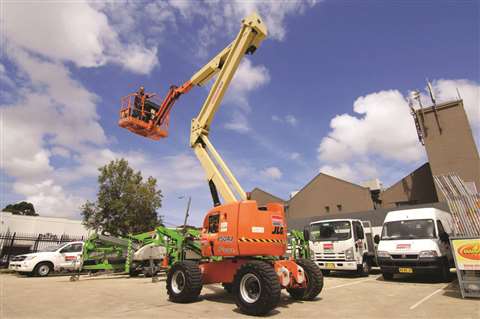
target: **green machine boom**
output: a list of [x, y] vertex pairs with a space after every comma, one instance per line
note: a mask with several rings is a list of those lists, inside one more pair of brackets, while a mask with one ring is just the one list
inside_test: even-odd
[[301, 258], [305, 259], [309, 259], [311, 258], [310, 254], [309, 241], [305, 239], [304, 233], [301, 231], [293, 229], [289, 230], [289, 247], [291, 251], [291, 255], [295, 260]]
[[122, 238], [99, 234], [94, 234], [85, 242], [82, 257], [83, 262], [82, 269], [92, 271], [104, 271], [125, 272], [133, 276], [143, 273], [151, 276], [163, 268], [168, 268], [171, 264], [184, 259], [196, 259], [201, 257], [201, 249], [198, 240], [200, 235], [200, 231], [193, 229], [173, 229], [162, 226], [160, 226], [151, 231]]

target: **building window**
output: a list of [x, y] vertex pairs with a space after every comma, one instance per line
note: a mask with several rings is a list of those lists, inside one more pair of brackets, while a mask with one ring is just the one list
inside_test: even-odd
[[337, 204], [337, 209], [339, 212], [342, 211], [342, 205], [341, 204]]
[[328, 213], [330, 212], [330, 207], [329, 206], [325, 206], [325, 212]]

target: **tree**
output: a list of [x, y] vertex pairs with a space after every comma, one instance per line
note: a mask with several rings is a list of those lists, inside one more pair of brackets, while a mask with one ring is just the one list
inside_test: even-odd
[[35, 216], [39, 216], [35, 211], [33, 204], [25, 201], [24, 201], [14, 204], [10, 204], [5, 207], [2, 211], [6, 212], [10, 212], [15, 215]]
[[156, 213], [157, 209], [161, 207], [162, 196], [161, 191], [156, 189], [156, 179], [150, 177], [144, 182], [140, 171], [134, 172], [125, 159], [118, 159], [98, 169], [100, 173], [98, 178], [99, 188], [97, 199], [95, 203], [88, 201], [82, 206], [83, 223], [89, 228], [98, 231], [106, 231], [115, 236], [120, 236], [128, 234], [133, 234], [151, 230], [162, 223], [162, 218]]

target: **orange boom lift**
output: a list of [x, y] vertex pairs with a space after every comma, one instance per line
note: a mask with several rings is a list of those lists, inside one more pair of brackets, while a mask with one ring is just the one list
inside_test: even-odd
[[217, 77], [197, 117], [192, 120], [190, 144], [205, 171], [215, 207], [206, 214], [203, 224], [201, 238], [202, 260], [183, 260], [172, 265], [167, 276], [167, 291], [171, 301], [182, 303], [192, 302], [199, 296], [203, 284], [222, 283], [226, 290], [230, 291], [234, 294], [236, 303], [242, 312], [252, 315], [263, 315], [275, 308], [279, 302], [281, 289], [285, 287], [293, 298], [303, 300], [313, 300], [320, 292], [323, 286], [323, 278], [320, 270], [311, 260], [303, 259], [294, 260], [285, 257], [287, 242], [287, 228], [283, 205], [276, 203], [269, 204], [265, 207], [258, 207], [257, 201], [247, 199], [247, 195], [233, 174], [213, 146], [208, 137], [211, 123], [238, 66], [245, 54], [253, 54], [267, 35], [267, 29], [259, 16], [255, 13], [242, 20], [241, 28], [234, 41], [219, 53], [180, 87], [172, 86], [162, 103], [154, 103], [154, 94], [146, 94], [141, 90], [122, 99], [119, 125], [137, 134], [156, 140], [167, 137], [168, 131], [169, 114], [176, 100], [195, 86], [202, 86], [216, 75]]

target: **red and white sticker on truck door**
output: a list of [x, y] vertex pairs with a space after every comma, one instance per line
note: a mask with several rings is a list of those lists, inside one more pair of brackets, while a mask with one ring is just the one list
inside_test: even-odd
[[409, 249], [411, 248], [411, 244], [397, 244], [396, 247], [398, 249]]
[[283, 218], [280, 216], [273, 215], [272, 218], [272, 225], [275, 226], [283, 227]]

